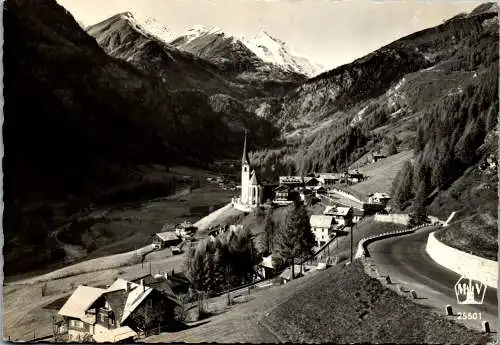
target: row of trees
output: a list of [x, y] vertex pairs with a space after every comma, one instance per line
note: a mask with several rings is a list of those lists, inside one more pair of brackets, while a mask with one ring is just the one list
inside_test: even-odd
[[315, 243], [314, 233], [312, 233], [309, 221], [309, 215], [306, 208], [302, 202], [296, 202], [287, 208], [285, 212], [281, 213], [279, 217], [273, 217], [272, 211], [269, 211], [265, 217], [264, 236], [266, 240], [266, 248], [268, 253], [272, 253], [276, 255], [275, 263], [280, 267], [292, 265], [292, 273], [294, 276], [294, 265], [299, 260], [305, 259], [312, 254], [312, 249]]
[[214, 240], [208, 239], [199, 243], [197, 247], [190, 249], [187, 254], [186, 262], [187, 274], [194, 289], [207, 292], [219, 292], [231, 287], [239, 286], [253, 281], [255, 274], [255, 265], [259, 263], [261, 259], [255, 247], [252, 234], [247, 228], [237, 232], [230, 232], [217, 236]]
[[256, 275], [255, 267], [262, 259], [262, 254], [271, 252], [276, 254], [276, 263], [280, 269], [289, 265], [293, 265], [312, 254], [312, 249], [315, 243], [314, 236], [310, 228], [308, 212], [302, 203], [298, 202], [288, 207], [279, 217], [273, 218], [272, 209], [267, 213], [262, 220], [265, 224], [263, 236], [264, 240], [264, 250], [259, 251], [256, 247], [253, 236], [248, 228], [235, 232], [221, 234], [214, 239], [208, 239], [199, 243], [197, 247], [190, 249], [187, 254], [186, 262], [187, 274], [192, 285], [195, 290], [211, 293], [215, 293], [252, 282]]

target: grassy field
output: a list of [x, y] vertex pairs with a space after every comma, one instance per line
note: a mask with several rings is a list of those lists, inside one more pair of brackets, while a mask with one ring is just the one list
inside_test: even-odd
[[407, 151], [403, 151], [395, 155], [386, 158], [374, 163], [369, 164], [359, 168], [359, 171], [368, 177], [368, 179], [360, 183], [350, 186], [350, 188], [364, 195], [376, 192], [390, 192], [393, 180], [406, 161], [412, 158], [413, 154], [412, 149]]
[[[140, 249], [113, 255], [96, 258], [84, 261], [47, 273], [10, 281], [4, 284], [4, 333], [6, 337], [10, 336], [12, 340], [28, 340], [33, 339], [33, 332], [38, 337], [52, 334], [51, 311], [43, 309], [42, 307], [60, 298], [70, 295], [77, 286], [83, 284], [93, 286], [110, 284], [118, 277], [135, 277], [149, 273], [150, 269], [153, 274], [160, 271], [167, 272], [173, 269], [177, 272], [182, 271], [184, 267], [184, 255], [178, 255], [172, 256], [169, 249], [150, 253], [150, 246]], [[173, 200], [155, 200], [149, 203], [145, 203], [140, 206], [143, 211], [149, 210], [149, 219], [161, 220], [164, 214], [171, 216], [177, 214], [182, 215], [189, 211], [190, 205], [199, 205], [208, 208], [214, 204], [213, 200], [219, 198], [223, 201], [228, 192], [210, 188], [205, 196], [193, 193], [187, 197], [183, 196], [184, 201], [180, 201], [186, 209], [177, 209], [173, 211], [166, 206]], [[207, 221], [209, 217], [201, 219], [207, 226], [216, 225], [221, 219], [235, 217], [234, 209], [230, 208], [214, 219]], [[145, 262], [141, 262], [141, 254], [145, 254]]]
[[246, 302], [227, 307], [224, 306], [225, 295], [217, 301], [211, 299], [208, 310], [217, 313], [203, 321], [191, 324], [189, 328], [177, 332], [165, 333], [146, 339], [146, 342], [233, 343], [245, 342], [249, 343], [306, 342], [346, 343], [355, 342], [384, 343], [486, 343], [488, 336], [468, 330], [461, 326], [438, 316], [430, 309], [415, 303], [383, 287], [376, 279], [369, 278], [357, 264], [344, 268], [340, 265], [321, 272], [313, 272], [306, 276], [283, 285], [252, 291]]
[[341, 270], [330, 269], [311, 278], [309, 284], [301, 290], [296, 291], [287, 301], [276, 308], [269, 316], [271, 323], [280, 327], [275, 330], [288, 341], [295, 343], [359, 343], [363, 342], [376, 343], [484, 343], [490, 340], [489, 336], [469, 330], [463, 326], [436, 315], [432, 309], [416, 304], [386, 288], [377, 280], [369, 277], [363, 272], [363, 268], [356, 263]]

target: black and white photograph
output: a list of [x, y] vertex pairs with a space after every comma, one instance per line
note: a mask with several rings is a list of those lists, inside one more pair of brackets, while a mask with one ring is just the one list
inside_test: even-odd
[[167, 343], [492, 344], [498, 343], [498, 231], [499, 3], [467, 0], [4, 0], [2, 15], [2, 150], [3, 233], [2, 340], [11, 343]]

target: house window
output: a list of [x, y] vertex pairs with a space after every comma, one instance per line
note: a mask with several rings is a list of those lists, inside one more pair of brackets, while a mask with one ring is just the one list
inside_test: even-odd
[[148, 308], [152, 308], [153, 304], [152, 305], [152, 301], [150, 298], [147, 302], [147, 306]]

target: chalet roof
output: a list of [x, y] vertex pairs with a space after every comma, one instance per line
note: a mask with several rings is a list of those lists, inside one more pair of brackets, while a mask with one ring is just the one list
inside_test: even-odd
[[163, 241], [172, 241], [177, 240], [180, 238], [174, 233], [176, 232], [169, 231], [165, 232], [162, 232], [154, 234], [161, 239]]
[[274, 191], [287, 191], [291, 188], [287, 185], [279, 185], [278, 187], [274, 188]]
[[123, 312], [120, 323], [123, 323], [130, 315], [142, 302], [153, 290], [152, 288], [147, 286], [134, 283], [121, 279], [117, 279], [108, 289], [109, 291], [118, 290], [124, 290], [127, 288], [127, 284], [130, 284], [130, 289], [127, 295], [127, 299], [123, 308]]
[[329, 228], [334, 223], [334, 219], [333, 216], [327, 215], [311, 215], [310, 220], [310, 227]]
[[304, 179], [303, 179], [306, 184], [309, 183], [319, 182], [317, 178], [313, 177], [304, 177]]
[[279, 179], [279, 183], [282, 184], [291, 183], [295, 184], [299, 184], [303, 183], [303, 178], [300, 176], [280, 176]]
[[81, 285], [77, 287], [77, 288], [66, 302], [58, 312], [59, 315], [64, 316], [76, 318], [82, 320], [86, 320], [85, 313], [90, 306], [107, 290], [98, 288]]
[[96, 342], [113, 342], [111, 343], [117, 342], [137, 336], [137, 333], [127, 326], [123, 326], [125, 327], [121, 327], [109, 330], [105, 332], [96, 332], [93, 336]]
[[124, 290], [118, 290], [106, 292], [104, 295], [104, 297], [109, 304], [115, 315], [116, 319], [120, 320], [123, 316], [124, 309], [126, 302], [128, 294], [127, 290], [122, 289]]
[[327, 206], [323, 213], [323, 214], [327, 215], [342, 216], [346, 216], [352, 208], [350, 207], [331, 206]]
[[340, 173], [320, 173], [318, 177], [318, 178], [327, 179], [338, 179], [343, 175]]
[[369, 197], [382, 198], [390, 198], [390, 197], [387, 193], [379, 192], [375, 192], [377, 193], [373, 193], [369, 195]]

